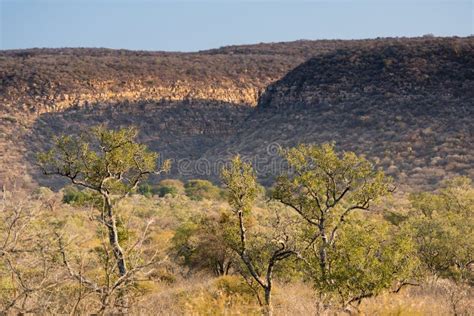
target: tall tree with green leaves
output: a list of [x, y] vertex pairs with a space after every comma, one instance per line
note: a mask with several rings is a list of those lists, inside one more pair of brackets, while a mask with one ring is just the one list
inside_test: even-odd
[[[300, 256], [313, 268], [312, 273], [320, 292], [346, 293], [341, 301], [344, 305], [352, 301], [376, 294], [379, 289], [390, 285], [394, 277], [380, 279], [380, 284], [371, 284], [367, 289], [361, 288], [350, 290], [346, 288], [357, 284], [356, 274], [344, 273], [345, 269], [354, 271], [355, 267], [359, 266], [359, 276], [366, 276], [370, 273], [377, 274], [385, 268], [391, 271], [393, 267], [382, 266], [391, 262], [385, 256], [375, 257], [378, 262], [370, 262], [363, 256], [357, 256], [368, 249], [373, 249], [380, 240], [365, 233], [368, 228], [350, 226], [350, 221], [354, 222], [353, 212], [370, 210], [371, 204], [391, 192], [391, 179], [386, 177], [382, 171], [376, 170], [368, 160], [352, 152], [336, 153], [333, 143], [320, 145], [301, 145], [281, 152], [290, 167], [290, 172], [278, 178], [273, 194], [274, 198], [295, 211], [306, 225], [308, 234], [305, 249], [300, 250]], [[348, 235], [344, 230], [360, 231], [360, 237]], [[359, 259], [359, 263], [348, 262]], [[354, 254], [347, 250], [353, 248]], [[380, 270], [370, 269], [371, 266]]]
[[67, 178], [75, 185], [93, 190], [101, 196], [103, 208], [99, 218], [108, 231], [109, 242], [115, 258], [119, 277], [124, 279], [129, 271], [126, 258], [120, 242], [116, 216], [114, 207], [117, 202], [136, 190], [140, 182], [152, 174], [159, 174], [168, 170], [170, 165], [169, 161], [164, 162], [161, 168], [157, 167], [158, 154], [151, 151], [144, 145], [135, 141], [138, 131], [134, 128], [126, 128], [118, 130], [109, 130], [102, 126], [93, 128], [89, 133], [84, 133], [79, 136], [63, 136], [56, 138], [55, 143], [52, 149], [38, 154], [38, 164], [45, 175], [55, 175]]
[[230, 166], [221, 170], [221, 178], [227, 189], [227, 195], [228, 201], [232, 208], [233, 212], [238, 217], [238, 228], [240, 241], [236, 245], [235, 249], [252, 277], [256, 282], [264, 291], [264, 312], [267, 316], [272, 314], [272, 307], [271, 298], [273, 283], [273, 275], [276, 263], [296, 254], [289, 242], [289, 237], [283, 229], [279, 238], [272, 238], [273, 242], [267, 246], [265, 259], [265, 263], [258, 262], [250, 253], [248, 235], [246, 218], [251, 214], [254, 203], [261, 189], [257, 181], [255, 173], [250, 163], [243, 162], [240, 156], [235, 156], [232, 160]]

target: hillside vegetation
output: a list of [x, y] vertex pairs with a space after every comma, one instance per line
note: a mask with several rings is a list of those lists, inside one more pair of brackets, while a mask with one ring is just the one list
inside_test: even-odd
[[422, 44], [411, 42], [343, 50], [315, 57], [299, 66], [275, 83], [269, 86], [260, 99], [257, 109], [244, 123], [240, 133], [231, 138], [225, 146], [230, 151], [244, 153], [250, 156], [257, 153], [261, 156], [266, 154], [268, 144], [293, 145], [302, 142], [335, 142], [338, 148], [364, 153], [378, 161], [388, 173], [398, 178], [400, 182], [415, 186], [434, 185], [444, 178], [459, 174], [474, 176], [474, 145], [473, 124], [474, 108], [474, 41], [470, 38], [462, 40], [440, 41], [428, 41]]
[[257, 171], [264, 184], [270, 185], [275, 172], [269, 166], [280, 162], [276, 154], [278, 147], [306, 142], [321, 143], [335, 141], [337, 148], [370, 155], [388, 172], [403, 184], [413, 187], [434, 186], [439, 180], [459, 174], [473, 176], [472, 162], [473, 60], [473, 38], [444, 38], [422, 37], [348, 41], [330, 40], [232, 46], [192, 53], [152, 52], [80, 48], [18, 50], [0, 52], [0, 184], [33, 186], [36, 181], [53, 184], [37, 177], [38, 169], [34, 167], [33, 152], [51, 145], [53, 135], [84, 130], [99, 123], [114, 127], [139, 126], [139, 138], [153, 149], [162, 152], [164, 157], [184, 162], [185, 170], [178, 170], [179, 163], [174, 164], [171, 176], [185, 179], [200, 177], [216, 181], [218, 170], [215, 163], [236, 153], [261, 161]]

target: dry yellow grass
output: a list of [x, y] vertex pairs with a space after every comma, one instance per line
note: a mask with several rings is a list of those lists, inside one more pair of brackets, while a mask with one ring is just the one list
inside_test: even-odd
[[[247, 294], [225, 293], [216, 286], [216, 279], [203, 275], [186, 279], [182, 279], [171, 285], [158, 286], [154, 292], [143, 298], [135, 312], [144, 315], [260, 315], [260, 310], [257, 300], [249, 297]], [[359, 311], [352, 309], [352, 315], [382, 316], [455, 315], [452, 304], [454, 292], [460, 300], [456, 303], [457, 315], [473, 315], [474, 305], [472, 289], [465, 290], [445, 281], [433, 281], [420, 287], [405, 288], [397, 294], [387, 293], [375, 298], [366, 299], [359, 307]], [[344, 311], [338, 308], [324, 309], [318, 304], [318, 300], [310, 284], [299, 283], [277, 284], [274, 295], [274, 315], [278, 316], [335, 315], [347, 315], [350, 311]], [[237, 281], [237, 276], [232, 278]]]

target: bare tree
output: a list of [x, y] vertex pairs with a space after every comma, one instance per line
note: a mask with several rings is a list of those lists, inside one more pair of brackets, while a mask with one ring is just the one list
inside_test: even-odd
[[[43, 313], [47, 311], [52, 311], [53, 306], [49, 306], [50, 300], [54, 297], [56, 288], [63, 272], [59, 270], [54, 262], [54, 248], [50, 242], [52, 236], [51, 231], [38, 229], [43, 223], [47, 222], [47, 217], [44, 211], [46, 204], [41, 201], [33, 201], [27, 196], [21, 196], [20, 192], [4, 192], [0, 202], [0, 278], [3, 282], [4, 287], [0, 293], [0, 313]], [[13, 195], [17, 196], [14, 200]]]

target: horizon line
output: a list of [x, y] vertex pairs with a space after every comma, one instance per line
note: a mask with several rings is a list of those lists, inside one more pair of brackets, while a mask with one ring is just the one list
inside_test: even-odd
[[280, 44], [300, 42], [334, 41], [353, 41], [376, 40], [401, 39], [421, 39], [425, 38], [427, 39], [431, 38], [436, 39], [461, 38], [467, 38], [474, 37], [474, 34], [466, 35], [437, 35], [430, 33], [416, 36], [383, 36], [377, 37], [355, 38], [347, 39], [349, 38], [330, 38], [308, 39], [299, 39], [284, 41], [255, 42], [251, 43], [232, 44], [216, 47], [212, 47], [200, 50], [181, 51], [175, 50], [163, 50], [141, 49], [119, 48], [100, 46], [52, 46], [17, 48], [0, 49], [0, 52], [25, 51], [32, 50], [50, 50], [73, 49], [84, 49], [107, 50], [156, 53], [179, 53], [183, 54], [190, 53], [197, 53], [220, 49], [229, 47], [248, 46], [271, 44]]

